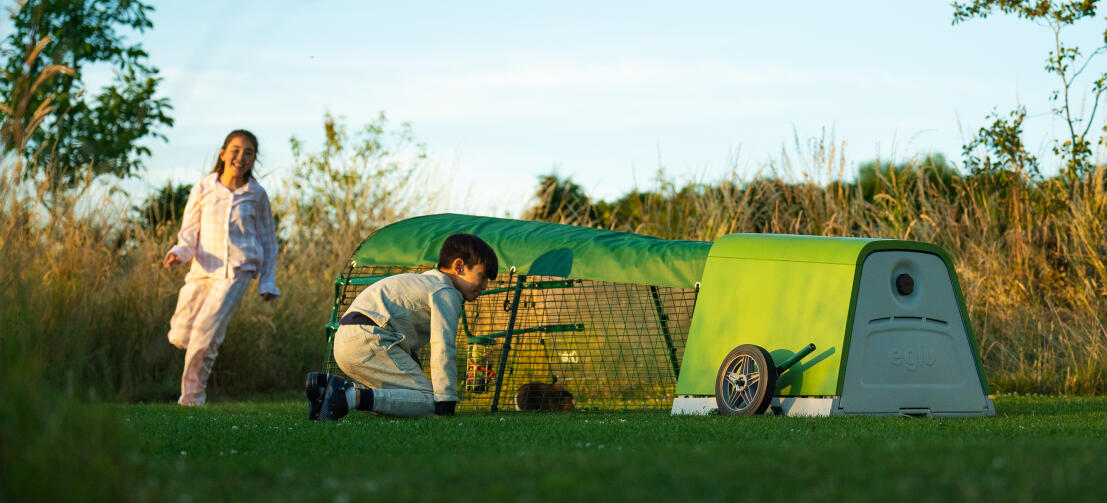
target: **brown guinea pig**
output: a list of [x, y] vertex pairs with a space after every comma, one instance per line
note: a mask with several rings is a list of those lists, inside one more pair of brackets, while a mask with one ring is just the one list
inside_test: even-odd
[[516, 410], [523, 411], [539, 410], [546, 411], [569, 411], [574, 410], [574, 403], [572, 394], [566, 390], [558, 383], [550, 383], [532, 382], [520, 386], [515, 397]]

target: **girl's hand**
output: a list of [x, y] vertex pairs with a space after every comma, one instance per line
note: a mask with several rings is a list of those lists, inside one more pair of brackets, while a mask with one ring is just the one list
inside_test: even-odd
[[163, 268], [170, 268], [174, 267], [178, 265], [182, 262], [179, 257], [171, 252], [167, 254], [162, 263]]
[[269, 302], [267, 301], [272, 301], [279, 297], [277, 295], [270, 293], [262, 293], [261, 296], [263, 300], [264, 301]]

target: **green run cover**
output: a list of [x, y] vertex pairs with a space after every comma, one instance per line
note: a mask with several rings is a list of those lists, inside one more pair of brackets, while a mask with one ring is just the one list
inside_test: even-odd
[[701, 277], [712, 242], [669, 240], [629, 233], [544, 222], [449, 214], [438, 214], [407, 219], [381, 228], [360, 244], [351, 259], [354, 266], [414, 266], [437, 262], [439, 250], [444, 239], [453, 233], [472, 233], [489, 243], [497, 254], [500, 262], [499, 274], [505, 274], [514, 266], [517, 274], [551, 276], [580, 279], [685, 288], [693, 288]]

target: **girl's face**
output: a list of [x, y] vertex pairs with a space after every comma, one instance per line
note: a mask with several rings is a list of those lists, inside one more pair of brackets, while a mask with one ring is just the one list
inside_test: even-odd
[[237, 179], [242, 179], [252, 168], [254, 163], [256, 152], [256, 147], [247, 138], [240, 136], [236, 136], [221, 150], [220, 159], [223, 163], [224, 169], [224, 176], [229, 175]]

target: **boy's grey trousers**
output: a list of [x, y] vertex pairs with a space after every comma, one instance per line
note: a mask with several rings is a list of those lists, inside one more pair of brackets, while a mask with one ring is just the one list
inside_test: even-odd
[[337, 364], [343, 372], [363, 385], [373, 388], [374, 398], [373, 411], [385, 415], [406, 417], [429, 416], [434, 413], [434, 399], [433, 388], [420, 366], [400, 344], [404, 337], [402, 334], [372, 325], [341, 325], [336, 332], [334, 342], [334, 356]]

